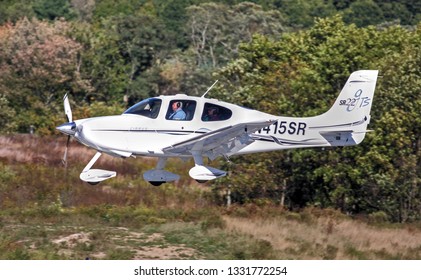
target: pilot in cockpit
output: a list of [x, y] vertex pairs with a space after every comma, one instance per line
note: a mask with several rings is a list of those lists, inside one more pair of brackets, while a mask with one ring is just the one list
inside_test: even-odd
[[183, 110], [182, 108], [183, 106], [182, 102], [178, 101], [174, 101], [171, 106], [173, 111], [173, 112], [169, 117], [168, 119], [173, 120], [185, 120], [186, 118], [186, 114]]

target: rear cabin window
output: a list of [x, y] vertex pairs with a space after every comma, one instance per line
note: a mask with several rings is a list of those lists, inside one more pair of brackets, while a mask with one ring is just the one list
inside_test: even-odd
[[210, 103], [205, 103], [204, 109], [202, 115], [201, 120], [205, 122], [218, 121], [222, 121], [230, 119], [232, 115], [232, 111], [230, 109], [217, 105]]
[[166, 119], [168, 120], [189, 121], [193, 119], [196, 107], [196, 101], [190, 100], [172, 100], [169, 105], [166, 115]]
[[161, 106], [162, 102], [161, 99], [155, 98], [150, 98], [142, 101], [134, 105], [125, 111], [123, 114], [134, 114], [144, 116], [149, 118], [156, 119], [159, 113]]

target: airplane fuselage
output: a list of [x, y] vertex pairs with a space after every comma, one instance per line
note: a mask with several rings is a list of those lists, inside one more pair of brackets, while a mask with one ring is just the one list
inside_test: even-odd
[[163, 170], [166, 158], [173, 157], [193, 157], [196, 165], [189, 172], [190, 176], [200, 181], [210, 180], [226, 175], [223, 171], [204, 165], [203, 158], [207, 157], [212, 160], [218, 156], [229, 157], [235, 155], [295, 148], [357, 145], [364, 139], [370, 119], [370, 113], [378, 72], [374, 70], [361, 70], [351, 74], [337, 99], [328, 111], [318, 116], [302, 118], [276, 116], [214, 99], [195, 97], [179, 94], [171, 96], [162, 96], [146, 99], [129, 108], [121, 115], [91, 118], [72, 121], [72, 114], [67, 96], [65, 96], [64, 105], [68, 122], [58, 127], [60, 131], [73, 137], [78, 141], [98, 151], [98, 153], [85, 168], [81, 175], [81, 179], [88, 182], [95, 183], [115, 176], [115, 172], [91, 168], [101, 153], [126, 158], [132, 156], [142, 156], [159, 157], [157, 168], [144, 173], [144, 178], [150, 182], [160, 183], [176, 180], [179, 176]]
[[[80, 142], [99, 151], [112, 155], [126, 157], [131, 156], [142, 156], [163, 157], [172, 156], [163, 152], [162, 148], [220, 128], [234, 125], [239, 122], [250, 122], [256, 120], [274, 120], [274, 123], [257, 131], [253, 135], [256, 141], [240, 150], [235, 154], [242, 154], [318, 145], [329, 145], [329, 141], [321, 140], [317, 131], [312, 128], [312, 118], [296, 118], [280, 117], [212, 99], [176, 95], [159, 97], [162, 101], [161, 110], [155, 119], [141, 115], [126, 113], [121, 115], [100, 117], [79, 120], [75, 122], [78, 129], [75, 138]], [[190, 120], [171, 120], [165, 118], [167, 109], [172, 100], [192, 100], [197, 103], [194, 114]], [[204, 121], [202, 117], [205, 104], [222, 106], [232, 112], [231, 117], [225, 120]], [[192, 153], [177, 154], [178, 157], [192, 157]], [[272, 139], [279, 139], [278, 143]]]

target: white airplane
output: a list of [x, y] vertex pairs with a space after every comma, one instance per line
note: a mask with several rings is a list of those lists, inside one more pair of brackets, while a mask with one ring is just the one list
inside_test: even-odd
[[[158, 161], [156, 168], [145, 172], [143, 176], [145, 180], [157, 186], [163, 183], [178, 180], [180, 176], [164, 169], [167, 159], [172, 157], [193, 158], [196, 165], [188, 171], [190, 176], [199, 182], [204, 182], [225, 176], [227, 172], [204, 165], [203, 157], [212, 160], [220, 156], [227, 158], [234, 155], [273, 151], [293, 148], [343, 146], [357, 145], [364, 139], [370, 119], [370, 113], [378, 72], [377, 70], [361, 70], [351, 74], [335, 103], [326, 113], [314, 117], [294, 118], [273, 115], [217, 100], [205, 98], [206, 93], [201, 97], [195, 97], [179, 94], [172, 96], [162, 96], [146, 99], [129, 108], [121, 115], [90, 118], [73, 121], [72, 114], [67, 94], [64, 98], [64, 107], [68, 122], [56, 127], [61, 132], [68, 135], [68, 145], [71, 136], [81, 143], [98, 151], [80, 174], [80, 179], [93, 185], [116, 176], [116, 172], [99, 169], [91, 169], [102, 153], [124, 158], [140, 156], [157, 157]], [[66, 162], [67, 147], [62, 161]]]

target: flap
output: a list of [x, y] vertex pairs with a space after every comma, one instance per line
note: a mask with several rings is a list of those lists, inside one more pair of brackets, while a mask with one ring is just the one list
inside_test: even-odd
[[271, 120], [269, 121], [254, 122], [246, 123], [242, 123], [231, 126], [224, 127], [213, 131], [211, 131], [184, 141], [179, 142], [163, 149], [163, 153], [187, 153], [191, 154], [193, 152], [204, 154], [214, 149], [218, 155], [223, 154], [228, 154], [236, 150], [240, 147], [242, 148], [248, 145], [254, 141], [250, 136], [253, 133], [260, 129], [268, 126], [276, 122]]

